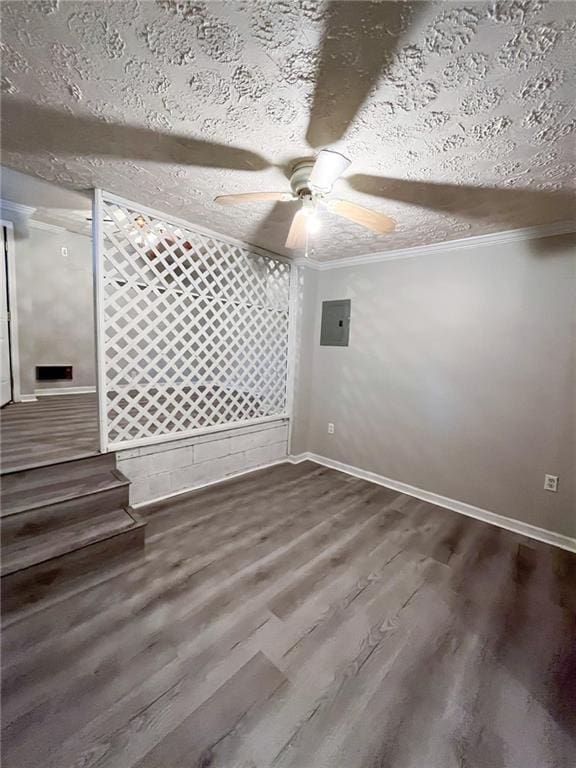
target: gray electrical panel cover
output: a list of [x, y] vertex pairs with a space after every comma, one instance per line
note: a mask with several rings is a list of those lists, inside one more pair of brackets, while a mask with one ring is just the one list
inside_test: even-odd
[[351, 311], [351, 300], [333, 300], [322, 302], [321, 336], [320, 340], [320, 344], [324, 346], [348, 346], [349, 340], [350, 319]]

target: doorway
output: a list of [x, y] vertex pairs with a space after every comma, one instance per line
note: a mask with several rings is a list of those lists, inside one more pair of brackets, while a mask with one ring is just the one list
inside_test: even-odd
[[[1, 379], [1, 404], [0, 427], [2, 434], [0, 461], [0, 471], [4, 473], [96, 455], [99, 451], [97, 397], [95, 393], [91, 237], [60, 226], [29, 220], [25, 233], [15, 237], [12, 223], [0, 220], [2, 235], [0, 303]], [[44, 373], [62, 369], [74, 371], [74, 377], [47, 381]]]
[[13, 365], [12, 360], [11, 337], [10, 298], [8, 286], [9, 274], [8, 234], [6, 225], [2, 225], [1, 261], [0, 276], [0, 408], [13, 400], [14, 396]]

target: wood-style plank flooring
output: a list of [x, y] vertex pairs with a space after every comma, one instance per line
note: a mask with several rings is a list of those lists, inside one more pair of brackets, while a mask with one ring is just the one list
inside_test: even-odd
[[40, 397], [37, 402], [9, 404], [0, 410], [1, 468], [3, 472], [59, 462], [95, 454], [99, 449], [97, 403], [96, 394], [82, 394], [80, 395], [61, 395]]
[[573, 768], [576, 764], [576, 556], [311, 463], [271, 468], [149, 508], [146, 555], [52, 603], [6, 624], [3, 642], [3, 768], [442, 768]]

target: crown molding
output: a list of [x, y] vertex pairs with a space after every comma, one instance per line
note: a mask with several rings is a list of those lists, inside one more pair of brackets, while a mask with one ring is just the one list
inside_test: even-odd
[[0, 198], [0, 211], [4, 214], [14, 214], [21, 216], [29, 217], [33, 215], [37, 209], [36, 208], [6, 200]]
[[30, 219], [28, 223], [29, 227], [36, 229], [57, 233], [61, 233], [67, 231], [65, 227], [37, 220]]
[[321, 261], [307, 257], [302, 257], [293, 261], [296, 265], [322, 271], [345, 268], [387, 261], [448, 252], [457, 250], [498, 245], [576, 232], [576, 221], [562, 221], [549, 224], [494, 233], [478, 235], [465, 238], [439, 242], [425, 245], [386, 251], [354, 257], [347, 257], [339, 260]]

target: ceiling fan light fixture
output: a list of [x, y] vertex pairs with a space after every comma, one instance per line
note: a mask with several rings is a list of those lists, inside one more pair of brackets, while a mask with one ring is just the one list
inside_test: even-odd
[[316, 217], [314, 217], [309, 220], [307, 228], [310, 234], [317, 234], [321, 229], [321, 225], [320, 220]]
[[350, 160], [334, 150], [322, 149], [314, 159], [303, 159], [296, 162], [292, 168], [290, 178], [290, 192], [252, 192], [228, 195], [221, 195], [215, 198], [215, 202], [224, 205], [236, 205], [253, 202], [268, 201], [301, 203], [293, 216], [285, 245], [290, 251], [304, 249], [305, 256], [308, 256], [309, 238], [321, 229], [320, 211], [326, 208], [332, 213], [370, 230], [376, 234], [387, 234], [394, 230], [395, 223], [389, 217], [353, 203], [332, 199], [330, 195], [333, 186], [350, 164]]
[[306, 229], [309, 234], [315, 234], [319, 232], [321, 228], [321, 224], [320, 219], [316, 211], [312, 211], [307, 215], [306, 220]]
[[321, 224], [316, 203], [313, 197], [305, 197], [303, 200], [302, 212], [305, 218], [305, 223], [307, 234], [315, 234], [320, 230]]

